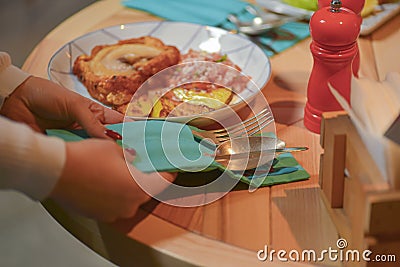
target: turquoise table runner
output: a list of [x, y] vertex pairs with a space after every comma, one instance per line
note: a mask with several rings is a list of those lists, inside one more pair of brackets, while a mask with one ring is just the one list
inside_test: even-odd
[[[235, 29], [235, 26], [227, 20], [228, 14], [233, 14], [243, 21], [250, 21], [255, 17], [244, 8], [250, 3], [237, 0], [225, 0], [221, 1], [211, 0], [170, 0], [166, 1], [162, 0], [122, 0], [121, 4], [127, 7], [145, 11], [170, 21], [179, 21], [219, 27], [229, 30]], [[270, 47], [277, 53], [281, 52], [294, 45], [300, 41], [306, 38], [310, 35], [308, 22], [289, 22], [258, 37], [258, 41]], [[273, 56], [274, 52], [264, 46], [263, 50], [269, 56]]]

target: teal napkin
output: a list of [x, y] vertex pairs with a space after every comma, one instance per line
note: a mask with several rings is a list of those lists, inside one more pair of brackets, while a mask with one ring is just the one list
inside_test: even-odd
[[[166, 1], [160, 0], [122, 0], [122, 5], [131, 8], [142, 10], [171, 21], [177, 21], [186, 22], [219, 27], [229, 30], [235, 29], [235, 26], [227, 20], [229, 14], [236, 14], [240, 20], [246, 21], [250, 21], [254, 16], [247, 12], [245, 8], [249, 3], [237, 0], [226, 0], [222, 1], [210, 0], [170, 0]], [[256, 38], [260, 42], [266, 45], [263, 49], [266, 54], [270, 56], [283, 51], [309, 36], [309, 26], [307, 22], [290, 22], [278, 28], [270, 31]]]
[[122, 4], [125, 6], [145, 11], [168, 20], [175, 21], [181, 21], [199, 24], [210, 25], [216, 26], [222, 24], [225, 20], [228, 14], [232, 13], [237, 14], [244, 10], [245, 6], [249, 4], [238, 0], [225, 0], [223, 1], [209, 0], [134, 0], [122, 0]]
[[[308, 179], [310, 176], [299, 164], [290, 153], [281, 154], [276, 159], [270, 172], [268, 168], [257, 168], [257, 173], [251, 170], [244, 173], [227, 170], [221, 165], [213, 161], [212, 155], [214, 152], [213, 148], [202, 145], [194, 138], [190, 127], [184, 124], [170, 122], [164, 121], [153, 120], [149, 121], [139, 121], [110, 125], [106, 127], [119, 133], [123, 136], [123, 143], [119, 142], [121, 146], [136, 149], [136, 154], [135, 159], [132, 163], [136, 168], [143, 172], [167, 171], [170, 172], [205, 172], [218, 169], [222, 171], [226, 171], [229, 176], [233, 178], [249, 184], [255, 183], [258, 186], [266, 186], [303, 180]], [[89, 137], [84, 130], [63, 130], [55, 129], [46, 131], [49, 136], [56, 136], [67, 141], [78, 141]]]
[[201, 155], [211, 155], [214, 151], [210, 148], [208, 148], [195, 141], [193, 135], [188, 125], [160, 120], [150, 120], [148, 121], [138, 121], [121, 124], [117, 124], [106, 126], [110, 129], [122, 134], [123, 138], [123, 146], [135, 149], [136, 155], [133, 165], [143, 172], [148, 172], [165, 171], [172, 172], [176, 171], [197, 172], [216, 167], [211, 157], [205, 157]]

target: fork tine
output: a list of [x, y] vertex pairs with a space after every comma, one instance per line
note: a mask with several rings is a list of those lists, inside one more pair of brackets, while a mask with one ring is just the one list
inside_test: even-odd
[[275, 120], [274, 119], [272, 115], [271, 115], [266, 118], [260, 123], [251, 129], [250, 129], [247, 131], [249, 136], [255, 135], [256, 134], [260, 132], [271, 123]]
[[271, 123], [274, 121], [273, 115], [271, 113], [268, 109], [264, 109], [253, 117], [250, 118], [238, 124], [233, 125], [223, 129], [211, 131], [199, 131], [192, 129], [192, 132], [195, 138], [202, 139], [211, 139], [213, 144], [218, 144], [233, 138], [244, 136], [251, 136], [256, 134], [260, 132]]
[[255, 123], [262, 118], [270, 114], [270, 113], [269, 109], [263, 109], [263, 110], [254, 116], [242, 122], [227, 127], [222, 129], [215, 130], [211, 131], [214, 132], [216, 134], [226, 135], [229, 133], [234, 133], [243, 130], [245, 130], [245, 128]]
[[259, 113], [252, 117], [242, 122], [225, 128], [220, 130], [215, 130], [214, 133], [224, 135], [232, 134], [236, 133], [240, 131], [246, 131], [246, 128], [252, 125], [257, 124], [259, 120], [269, 115], [270, 115], [270, 111], [268, 109], [264, 109]]
[[243, 122], [238, 125], [234, 125], [230, 127], [228, 127], [224, 130], [214, 131], [216, 138], [221, 142], [225, 141], [231, 138], [240, 137], [246, 135], [250, 136], [256, 134], [260, 132], [267, 126], [274, 121], [273, 115], [266, 109], [261, 112], [255, 116]]
[[269, 116], [261, 118], [258, 122], [257, 120], [257, 124], [250, 126], [252, 127], [246, 128], [246, 132], [241, 133], [231, 134], [230, 137], [233, 138], [239, 137], [247, 135], [247, 136], [251, 136], [256, 134], [260, 132], [267, 126], [274, 121], [273, 117], [274, 116], [270, 115]]
[[246, 123], [243, 123], [244, 127], [244, 130], [242, 127], [242, 130], [239, 129], [235, 131], [232, 131], [229, 133], [233, 134], [245, 130], [245, 134], [246, 133], [250, 130], [252, 130], [256, 128], [260, 125], [260, 121], [261, 121], [266, 118], [268, 119], [272, 118], [272, 116], [269, 111], [270, 110], [265, 110], [265, 113], [264, 111], [249, 119], [244, 122]]

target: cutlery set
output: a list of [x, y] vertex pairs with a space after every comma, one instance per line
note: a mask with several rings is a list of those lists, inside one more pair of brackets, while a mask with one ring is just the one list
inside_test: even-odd
[[[308, 150], [308, 147], [286, 147], [285, 142], [277, 138], [259, 135], [265, 127], [271, 124], [274, 120], [270, 110], [266, 108], [261, 111], [254, 116], [244, 121], [222, 129], [214, 130], [200, 130], [191, 126], [192, 135], [201, 144], [212, 148], [214, 155], [207, 155], [213, 157], [214, 161], [220, 164], [231, 171], [239, 171], [253, 169], [266, 164], [272, 163], [276, 155], [283, 153], [299, 152]], [[107, 129], [105, 134], [115, 140], [122, 140], [122, 136], [117, 132]]]
[[246, 6], [246, 10], [255, 17], [250, 21], [245, 22], [240, 20], [236, 15], [230, 14], [227, 19], [234, 24], [239, 32], [247, 35], [254, 36], [261, 35], [274, 28], [276, 28], [288, 22], [293, 21], [299, 21], [305, 18], [302, 16], [288, 16], [270, 12], [266, 12], [260, 9], [253, 6]]
[[217, 146], [214, 160], [230, 170], [235, 171], [254, 169], [260, 166], [273, 163], [275, 156], [282, 153], [286, 153], [304, 151], [308, 150], [308, 147], [287, 147], [277, 148], [276, 144], [277, 140], [276, 138], [261, 136], [242, 136], [244, 137], [234, 138], [224, 142]]
[[[270, 32], [285, 24], [286, 23], [294, 21], [301, 21], [307, 18], [303, 15], [286, 15], [282, 10], [279, 12], [267, 12], [256, 6], [250, 5], [246, 6], [247, 11], [255, 17], [250, 21], [241, 21], [235, 14], [231, 14], [227, 17], [228, 21], [229, 21], [235, 25], [236, 30], [230, 32], [232, 32], [244, 35], [251, 41], [259, 46], [268, 50], [274, 54], [278, 54], [278, 52], [271, 46], [261, 41], [259, 37]], [[286, 34], [283, 30], [279, 30], [284, 32], [284, 35], [291, 36], [293, 35], [290, 33]]]

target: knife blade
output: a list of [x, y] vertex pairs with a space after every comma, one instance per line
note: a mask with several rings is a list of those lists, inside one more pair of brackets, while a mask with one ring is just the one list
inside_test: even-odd
[[231, 160], [236, 159], [242, 159], [260, 157], [260, 155], [271, 154], [276, 153], [274, 154], [284, 153], [295, 152], [304, 151], [308, 150], [308, 147], [286, 147], [288, 148], [272, 149], [268, 149], [259, 151], [255, 151], [238, 153], [229, 154], [215, 155], [215, 160], [218, 161], [224, 160], [223, 161], [231, 159]]

